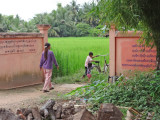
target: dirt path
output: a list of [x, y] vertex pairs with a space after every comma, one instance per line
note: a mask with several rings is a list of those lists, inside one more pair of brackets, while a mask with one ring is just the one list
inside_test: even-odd
[[84, 86], [81, 84], [65, 84], [61, 85], [54, 85], [55, 89], [51, 91], [48, 93], [44, 93], [41, 91], [40, 90], [42, 89], [42, 85], [38, 85], [26, 87], [20, 88], [9, 90], [0, 91], [0, 108], [10, 108], [15, 110], [16, 109], [21, 107], [25, 107], [36, 106], [41, 104], [46, 100], [50, 98], [57, 99], [57, 95], [59, 94], [66, 93], [79, 87]]

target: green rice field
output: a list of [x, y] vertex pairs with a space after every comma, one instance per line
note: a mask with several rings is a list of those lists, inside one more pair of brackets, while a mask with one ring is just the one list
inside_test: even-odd
[[[61, 76], [59, 77], [73, 74], [79, 71], [80, 70], [84, 69], [85, 60], [88, 55], [90, 51], [92, 51], [94, 55], [92, 56], [99, 55], [105, 55], [109, 53], [109, 38], [103, 37], [64, 37], [60, 38], [49, 38], [49, 43], [51, 43], [51, 49], [54, 53], [60, 68], [58, 72], [55, 68], [53, 71], [53, 77], [59, 76]], [[105, 64], [104, 63], [104, 57], [98, 57], [93, 60], [100, 60], [101, 65]], [[106, 57], [108, 63], [109, 60], [109, 56]]]

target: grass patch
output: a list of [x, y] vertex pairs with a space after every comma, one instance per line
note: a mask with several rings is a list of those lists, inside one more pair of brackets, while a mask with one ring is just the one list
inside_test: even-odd
[[[108, 54], [109, 52], [109, 38], [101, 37], [68, 37], [64, 38], [64, 37], [62, 38], [49, 38], [49, 43], [51, 43], [51, 49], [54, 53], [59, 65], [59, 70], [58, 72], [55, 68], [53, 71], [53, 77], [57, 77], [58, 76], [60, 77], [65, 76], [72, 75], [75, 73], [79, 72], [79, 70], [84, 69], [84, 65], [86, 57], [87, 57], [89, 52], [91, 51], [95, 54], [93, 55], [101, 55]], [[94, 60], [100, 60], [101, 65], [105, 64], [104, 63], [104, 59], [103, 57], [99, 57]], [[108, 63], [109, 61], [109, 57], [110, 56], [106, 57]], [[60, 78], [62, 79], [65, 81], [67, 81], [63, 79], [64, 78]]]
[[126, 120], [125, 117], [126, 119], [127, 113], [127, 109], [123, 108], [120, 108], [120, 112], [121, 111], [123, 115], [122, 120]]
[[80, 69], [82, 70], [80, 70], [77, 72], [71, 75], [59, 77], [59, 76], [52, 79], [53, 82], [57, 84], [62, 84], [66, 83], [70, 84], [75, 83], [82, 83], [86, 82], [86, 79], [81, 79], [83, 74], [84, 74], [84, 70]]
[[[52, 78], [52, 81], [57, 84], [62, 84], [66, 83], [70, 84], [77, 83], [88, 83], [88, 80], [87, 75], [83, 80], [82, 77], [85, 71], [86, 70], [82, 69], [77, 72], [71, 75], [59, 77]], [[91, 73], [92, 75], [91, 79], [91, 83], [92, 83], [98, 80], [102, 80], [102, 79], [107, 81], [108, 79], [108, 74], [98, 73], [98, 71], [94, 68]]]

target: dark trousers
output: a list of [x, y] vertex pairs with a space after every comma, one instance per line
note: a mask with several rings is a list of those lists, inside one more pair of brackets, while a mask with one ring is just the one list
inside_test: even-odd
[[87, 74], [87, 67], [85, 67], [85, 74], [83, 76], [84, 78]]

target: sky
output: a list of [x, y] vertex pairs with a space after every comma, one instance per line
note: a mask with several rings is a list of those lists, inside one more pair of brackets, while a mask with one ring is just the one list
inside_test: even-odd
[[[0, 13], [3, 15], [14, 15], [14, 16], [18, 14], [20, 17], [20, 18], [28, 21], [34, 17], [35, 15], [36, 14], [41, 13], [45, 13], [45, 12], [49, 13], [53, 10], [56, 10], [57, 8], [57, 3], [61, 3], [62, 5], [63, 6], [64, 6], [70, 3], [71, 2], [73, 1], [71, 0], [0, 0]], [[79, 4], [84, 5], [82, 4], [86, 2], [89, 3], [93, 1], [91, 0], [74, 0], [78, 3], [76, 4]]]

